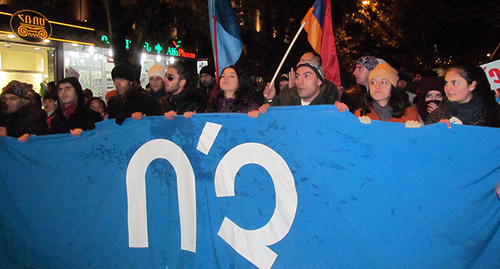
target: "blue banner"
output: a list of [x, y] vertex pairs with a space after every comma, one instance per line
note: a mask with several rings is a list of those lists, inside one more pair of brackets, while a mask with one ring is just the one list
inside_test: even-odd
[[371, 125], [362, 124], [353, 114], [337, 112], [334, 106], [272, 107], [266, 114], [253, 119], [244, 114], [196, 114], [191, 120], [179, 116], [170, 121], [162, 117], [147, 117], [138, 122], [128, 118], [121, 127], [112, 121], [100, 122], [95, 130], [84, 132], [80, 139], [67, 134], [33, 137], [24, 144], [11, 137], [0, 137], [0, 268], [364, 268], [500, 268], [500, 202], [493, 189], [500, 181], [500, 129], [482, 127], [436, 124], [414, 129], [405, 128], [404, 124], [373, 121]]

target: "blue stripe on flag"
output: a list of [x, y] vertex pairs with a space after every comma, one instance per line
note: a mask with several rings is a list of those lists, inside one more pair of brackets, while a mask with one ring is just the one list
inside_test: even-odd
[[325, 13], [325, 5], [323, 1], [324, 0], [316, 0], [313, 6], [314, 9], [313, 14], [316, 19], [323, 30], [324, 15]]

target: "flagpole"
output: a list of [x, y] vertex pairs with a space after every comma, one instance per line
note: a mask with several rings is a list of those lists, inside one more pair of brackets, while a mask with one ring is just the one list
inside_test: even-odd
[[218, 57], [217, 40], [217, 32], [216, 30], [217, 26], [216, 17], [215, 15], [211, 16], [213, 17], [214, 33], [214, 52], [215, 68], [216, 80], [217, 80], [219, 76], [218, 71], [219, 73], [218, 64]]
[[500, 47], [500, 42], [499, 42], [496, 48], [492, 54], [491, 53], [490, 60], [492, 60], [494, 56]]
[[272, 86], [282, 66], [290, 51], [297, 39], [299, 35], [303, 29], [306, 23], [306, 21], [304, 21], [299, 29], [296, 34], [284, 56], [275, 73], [270, 83]]

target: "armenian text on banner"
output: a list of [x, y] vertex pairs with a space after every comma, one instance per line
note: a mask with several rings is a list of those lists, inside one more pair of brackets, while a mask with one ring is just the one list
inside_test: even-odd
[[11, 137], [0, 137], [0, 268], [328, 268], [500, 268], [500, 204], [494, 189], [500, 178], [500, 129], [482, 127], [436, 124], [414, 129], [405, 128], [403, 124], [373, 121], [371, 125], [364, 125], [352, 114], [339, 112], [332, 106], [271, 108], [266, 114], [253, 119], [244, 114], [196, 114], [191, 120], [180, 116], [168, 121], [163, 117], [147, 117], [138, 122], [128, 118], [121, 127], [110, 121], [99, 123], [96, 129], [86, 132], [79, 138], [67, 134], [33, 137], [24, 144]]

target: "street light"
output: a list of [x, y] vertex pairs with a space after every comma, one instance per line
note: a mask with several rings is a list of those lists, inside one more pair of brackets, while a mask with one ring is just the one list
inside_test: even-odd
[[368, 0], [363, 0], [362, 3], [363, 6], [365, 6], [370, 4], [370, 1]]

